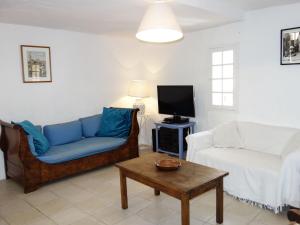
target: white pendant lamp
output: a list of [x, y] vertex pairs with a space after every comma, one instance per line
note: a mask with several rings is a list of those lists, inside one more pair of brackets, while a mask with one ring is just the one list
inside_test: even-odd
[[181, 29], [172, 10], [165, 1], [157, 1], [150, 5], [144, 16], [137, 33], [136, 38], [142, 41], [156, 43], [163, 43], [172, 42], [183, 38], [183, 34]]

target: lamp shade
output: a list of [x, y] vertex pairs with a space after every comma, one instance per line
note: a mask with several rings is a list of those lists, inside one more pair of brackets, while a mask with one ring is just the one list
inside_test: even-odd
[[167, 3], [160, 1], [151, 4], [143, 18], [137, 33], [136, 38], [142, 41], [148, 42], [159, 43], [163, 43], [172, 42], [183, 38], [183, 34], [181, 29], [172, 10]]
[[132, 97], [141, 98], [149, 97], [148, 96], [148, 88], [147, 81], [143, 80], [134, 80], [130, 82], [129, 90], [128, 91], [128, 95]]

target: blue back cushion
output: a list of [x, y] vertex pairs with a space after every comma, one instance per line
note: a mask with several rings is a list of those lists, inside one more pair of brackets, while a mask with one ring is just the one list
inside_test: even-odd
[[44, 134], [49, 141], [51, 146], [53, 146], [60, 145], [77, 141], [81, 140], [82, 136], [82, 131], [81, 124], [79, 120], [74, 121], [65, 123], [50, 125], [45, 126], [44, 129]]
[[42, 134], [40, 130], [29, 121], [25, 120], [25, 121], [19, 123], [15, 123], [21, 126], [28, 135], [32, 136], [32, 140], [29, 140], [29, 145], [31, 149], [33, 143], [35, 151], [38, 155], [40, 155], [44, 153], [49, 149], [50, 145], [48, 141], [44, 135]]
[[99, 129], [101, 120], [101, 114], [100, 114], [92, 116], [79, 119], [82, 125], [82, 130], [84, 138], [85, 137], [95, 137], [96, 134]]
[[131, 126], [131, 115], [132, 111], [131, 109], [111, 108], [106, 108], [104, 107], [99, 130], [96, 135], [96, 136], [103, 137], [115, 137], [124, 138], [129, 136], [129, 134]]

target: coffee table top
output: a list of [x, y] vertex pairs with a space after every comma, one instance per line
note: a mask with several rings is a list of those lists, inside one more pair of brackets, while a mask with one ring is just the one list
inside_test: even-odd
[[180, 160], [182, 167], [175, 171], [161, 171], [156, 168], [155, 163], [158, 159], [167, 158], [171, 158], [164, 154], [155, 153], [151, 153], [141, 157], [118, 163], [116, 165], [120, 170], [128, 173], [139, 180], [147, 180], [147, 182], [152, 182], [166, 188], [171, 189], [175, 192], [180, 193], [191, 193], [194, 191], [199, 191], [199, 188], [209, 187], [209, 185], [229, 174], [227, 172], [222, 171], [212, 168], [203, 165], [197, 164], [183, 160]]

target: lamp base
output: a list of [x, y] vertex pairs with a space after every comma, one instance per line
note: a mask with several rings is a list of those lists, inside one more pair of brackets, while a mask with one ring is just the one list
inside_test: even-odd
[[139, 115], [144, 115], [145, 113], [145, 105], [142, 101], [138, 99], [139, 100], [135, 100], [137, 101], [133, 104], [133, 108], [135, 109], [139, 109], [138, 114]]

